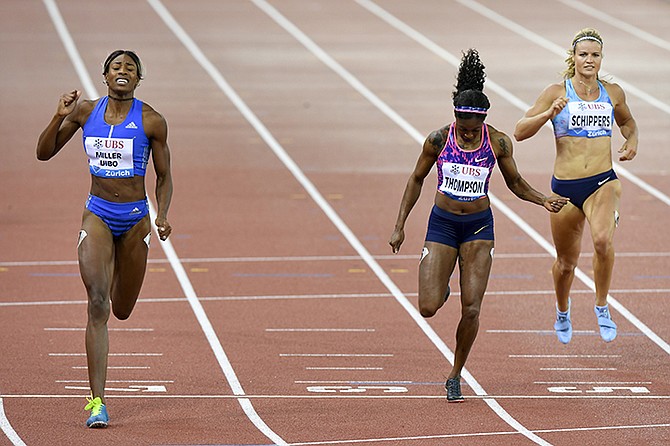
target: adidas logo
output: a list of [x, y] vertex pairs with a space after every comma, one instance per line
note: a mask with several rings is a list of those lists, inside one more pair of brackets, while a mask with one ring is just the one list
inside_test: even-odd
[[136, 215], [141, 213], [140, 209], [136, 207], [128, 214], [131, 215]]
[[136, 129], [139, 127], [133, 122], [135, 121], [131, 122], [124, 127], [127, 129]]

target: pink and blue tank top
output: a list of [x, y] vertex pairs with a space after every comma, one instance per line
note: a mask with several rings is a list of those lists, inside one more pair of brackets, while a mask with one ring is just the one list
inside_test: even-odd
[[496, 162], [495, 154], [492, 148], [487, 124], [482, 124], [481, 142], [479, 148], [471, 151], [465, 151], [458, 146], [455, 130], [455, 123], [452, 123], [449, 128], [448, 137], [444, 147], [440, 153], [437, 160], [438, 184], [437, 188], [439, 192], [454, 200], [465, 202], [474, 201], [487, 195], [489, 187], [489, 181]]
[[566, 96], [569, 101], [560, 113], [555, 116], [552, 120], [555, 137], [558, 138], [565, 136], [583, 137], [592, 138], [604, 136], [611, 136], [612, 132], [612, 126], [614, 118], [612, 102], [606, 90], [600, 81], [598, 81], [600, 95], [595, 101], [585, 101], [578, 97], [570, 78], [565, 81]]
[[83, 128], [83, 138], [84, 148], [88, 158], [90, 174], [106, 178], [129, 178], [135, 176], [145, 176], [146, 169], [150, 152], [150, 142], [144, 131], [142, 117], [143, 102], [134, 98], [129, 112], [124, 121], [117, 125], [109, 125], [104, 118], [108, 99], [107, 95], [99, 100], [90, 115]]

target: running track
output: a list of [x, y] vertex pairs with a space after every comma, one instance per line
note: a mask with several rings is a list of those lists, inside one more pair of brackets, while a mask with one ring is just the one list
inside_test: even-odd
[[[561, 0], [540, 2], [357, 0], [94, 1], [6, 0], [0, 4], [1, 93], [0, 209], [0, 444], [5, 445], [367, 445], [662, 445], [670, 443], [670, 326], [667, 221], [670, 216], [670, 156], [664, 131], [670, 122], [670, 3], [659, 0]], [[510, 195], [498, 173], [491, 179], [497, 238], [495, 260], [477, 339], [464, 375], [465, 404], [447, 405], [442, 385], [450, 365], [459, 308], [457, 278], [452, 282], [453, 296], [437, 317], [425, 322], [415, 310], [417, 261], [433, 194], [431, 177], [409, 221], [402, 253], [393, 257], [387, 244], [403, 188], [425, 134], [451, 120], [451, 91], [461, 50], [477, 47], [488, 70], [487, 92], [493, 104], [488, 122], [508, 133], [539, 92], [563, 70], [564, 49], [574, 33], [585, 25], [599, 28], [605, 40], [604, 70], [623, 86], [642, 133], [636, 161], [615, 166], [624, 186], [611, 304], [621, 333], [615, 342], [604, 345], [595, 330], [588, 235], [573, 292], [575, 336], [567, 347], [558, 343], [553, 333], [552, 257], [547, 213]], [[84, 349], [85, 293], [77, 272], [75, 241], [89, 180], [78, 136], [50, 163], [36, 162], [33, 148], [61, 93], [77, 87], [89, 98], [102, 95], [101, 61], [115, 48], [136, 49], [149, 71], [137, 94], [169, 119], [175, 193], [170, 219], [175, 231], [168, 243], [153, 242], [145, 286], [134, 314], [127, 322], [110, 322], [111, 355], [107, 396], [112, 423], [107, 430], [91, 432], [84, 427], [87, 387]], [[552, 134], [547, 128], [530, 141], [514, 145], [520, 170], [533, 185], [547, 192], [553, 158]]]

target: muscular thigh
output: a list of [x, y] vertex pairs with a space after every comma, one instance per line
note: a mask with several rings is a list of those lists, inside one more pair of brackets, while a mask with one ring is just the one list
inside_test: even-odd
[[560, 212], [550, 214], [551, 230], [554, 243], [557, 253], [560, 257], [565, 258], [570, 257], [576, 260], [581, 250], [581, 242], [585, 221], [584, 211], [568, 203]]
[[117, 284], [124, 284], [128, 281], [130, 286], [138, 286], [132, 282], [142, 281], [146, 268], [149, 247], [148, 245], [151, 229], [149, 216], [146, 216], [128, 231], [115, 239], [115, 246], [116, 250], [115, 257]]
[[459, 252], [459, 262], [461, 289], [461, 299], [464, 306], [480, 303], [486, 289], [493, 260], [494, 242], [491, 240], [475, 240], [461, 245]]
[[109, 291], [111, 284], [112, 275], [114, 270], [114, 257], [115, 249], [112, 235], [106, 224], [88, 210], [84, 210], [81, 228], [79, 234], [77, 250], [78, 250], [79, 267], [82, 279], [86, 287], [89, 291], [95, 289], [96, 291], [106, 295]]
[[619, 204], [621, 192], [621, 182], [617, 180], [606, 183], [586, 200], [584, 204], [584, 212], [591, 228], [591, 232], [595, 234], [602, 232], [611, 234], [614, 230], [617, 222]]
[[458, 251], [453, 247], [443, 244], [434, 242], [426, 241], [423, 250], [419, 267], [419, 286], [420, 298], [425, 300], [442, 299], [446, 291], [449, 279], [454, 269]]

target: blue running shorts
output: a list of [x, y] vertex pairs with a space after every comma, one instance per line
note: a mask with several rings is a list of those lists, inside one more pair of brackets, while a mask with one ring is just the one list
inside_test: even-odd
[[429, 219], [427, 232], [425, 240], [443, 244], [453, 247], [457, 249], [461, 244], [475, 240], [494, 240], [494, 223], [493, 214], [490, 207], [483, 211], [472, 214], [462, 215], [453, 214], [434, 205]]
[[109, 228], [115, 237], [119, 237], [129, 230], [145, 217], [149, 212], [148, 199], [132, 202], [118, 203], [108, 201], [93, 195], [89, 195], [85, 207], [91, 212], [100, 218]]
[[553, 192], [557, 194], [570, 199], [570, 203], [577, 207], [581, 210], [585, 201], [597, 190], [603, 185], [608, 182], [618, 179], [616, 174], [613, 169], [590, 177], [570, 180], [559, 180], [552, 176], [551, 187]]

